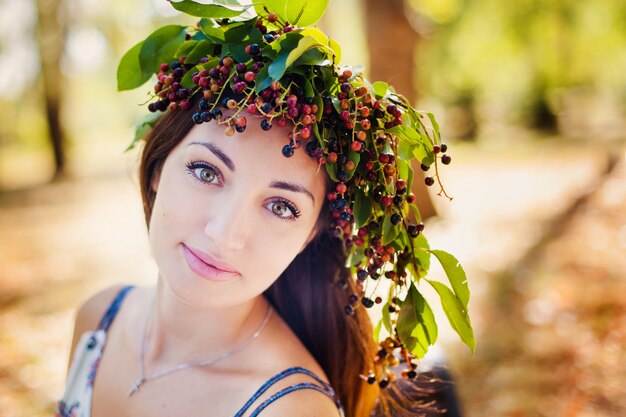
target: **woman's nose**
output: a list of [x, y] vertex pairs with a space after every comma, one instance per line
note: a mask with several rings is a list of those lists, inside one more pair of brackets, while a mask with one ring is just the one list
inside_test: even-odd
[[243, 249], [246, 243], [250, 229], [247, 221], [250, 217], [250, 212], [249, 203], [244, 203], [245, 197], [241, 198], [236, 198], [220, 199], [221, 201], [212, 202], [210, 212], [205, 227], [205, 232], [208, 237], [214, 241], [215, 245], [223, 251], [237, 251]]

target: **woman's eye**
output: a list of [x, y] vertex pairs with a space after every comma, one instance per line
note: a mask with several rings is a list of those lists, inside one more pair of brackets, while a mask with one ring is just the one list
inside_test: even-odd
[[216, 174], [215, 171], [209, 168], [199, 168], [195, 169], [196, 176], [197, 176], [202, 180], [206, 182], [211, 182], [216, 178]]
[[218, 173], [215, 168], [209, 165], [202, 163], [187, 163], [188, 172], [196, 179], [202, 182], [211, 183], [219, 177]]
[[271, 206], [271, 211], [276, 215], [282, 219], [288, 221], [295, 221], [301, 214], [299, 210], [292, 204], [286, 201], [280, 200], [270, 202]]

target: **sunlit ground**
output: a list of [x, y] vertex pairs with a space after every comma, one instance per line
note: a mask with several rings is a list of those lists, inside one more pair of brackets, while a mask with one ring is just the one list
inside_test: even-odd
[[[444, 185], [455, 200], [435, 199], [442, 218], [427, 225], [432, 247], [445, 249], [457, 255], [468, 273], [472, 295], [470, 310], [477, 336], [477, 355], [473, 358], [449, 328], [433, 294], [425, 289], [441, 320], [441, 347], [447, 355], [467, 416], [625, 416], [626, 309], [624, 272], [626, 265], [626, 177], [623, 148], [612, 146], [620, 159], [612, 173], [605, 177], [606, 153], [588, 145], [556, 139], [507, 141], [483, 140], [478, 146], [451, 143], [452, 164], [443, 171]], [[73, 169], [80, 174], [76, 179], [0, 194], [0, 408], [2, 416], [50, 416], [63, 388], [75, 309], [86, 296], [103, 287], [116, 283], [150, 283], [157, 272], [150, 258], [135, 177], [135, 155], [122, 155], [125, 141], [115, 141], [98, 149], [83, 150]], [[563, 216], [579, 198], [593, 191], [569, 216]], [[569, 218], [559, 227], [554, 220]]]

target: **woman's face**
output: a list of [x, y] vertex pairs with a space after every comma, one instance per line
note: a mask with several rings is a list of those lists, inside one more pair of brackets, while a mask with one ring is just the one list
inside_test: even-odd
[[252, 299], [268, 288], [315, 235], [314, 227], [325, 197], [325, 174], [304, 149], [298, 149], [290, 159], [281, 155], [281, 147], [287, 143], [288, 130], [275, 127], [269, 131], [262, 131], [257, 120], [252, 119], [244, 133], [229, 137], [224, 134], [224, 126], [213, 122], [195, 126], [168, 156], [158, 177], [153, 184], [156, 194], [149, 230], [151, 248], [161, 277], [178, 298], [195, 307], [210, 308], [230, 306]]

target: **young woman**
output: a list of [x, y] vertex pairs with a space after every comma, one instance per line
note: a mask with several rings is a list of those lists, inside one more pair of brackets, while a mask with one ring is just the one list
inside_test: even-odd
[[[196, 29], [163, 27], [126, 54], [117, 73], [121, 89], [136, 87], [150, 78], [144, 67], [156, 68], [155, 100], [148, 108], [160, 116], [147, 133], [140, 164], [140, 184], [152, 252], [159, 271], [154, 287], [111, 287], [91, 297], [78, 309], [67, 386], [56, 415], [77, 417], [202, 415], [221, 416], [369, 416], [376, 406], [389, 415], [388, 406], [407, 406], [387, 388], [396, 376], [390, 369], [405, 359], [404, 377], [415, 378], [417, 365], [412, 360], [437, 338], [431, 311], [409, 278], [423, 276], [427, 266], [421, 225], [412, 223], [409, 209], [415, 198], [408, 191], [412, 175], [408, 158], [424, 149], [423, 165], [436, 163], [435, 153], [445, 153], [445, 145], [433, 144], [418, 115], [403, 98], [380, 84], [372, 87], [360, 74], [337, 69], [318, 29], [294, 27], [280, 14], [257, 7], [258, 17], [232, 22], [210, 18], [229, 16], [232, 10], [185, 1], [171, 4], [202, 19]], [[367, 310], [384, 300], [374, 292], [384, 276], [390, 283], [382, 325], [390, 334], [376, 343]], [[461, 286], [452, 284], [460, 302], [468, 303]], [[303, 7], [298, 15], [310, 18], [316, 11]], [[438, 156], [447, 165], [450, 156]]]

